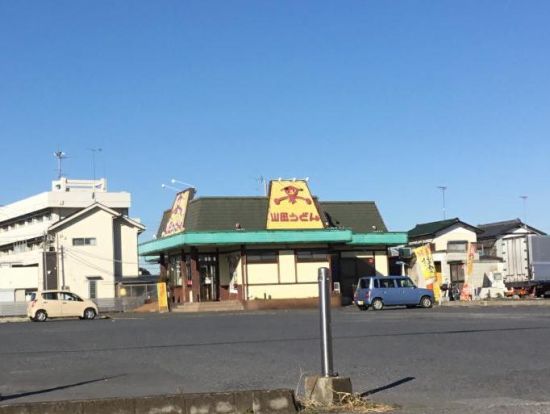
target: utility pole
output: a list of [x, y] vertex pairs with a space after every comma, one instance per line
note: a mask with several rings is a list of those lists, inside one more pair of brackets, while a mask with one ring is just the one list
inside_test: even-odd
[[446, 218], [446, 208], [445, 191], [446, 191], [448, 187], [446, 186], [438, 186], [437, 188], [441, 190], [442, 194], [443, 212], [443, 220], [447, 219]]
[[64, 262], [64, 247], [63, 244], [60, 248], [61, 267], [62, 281], [62, 289], [66, 289], [65, 279]]

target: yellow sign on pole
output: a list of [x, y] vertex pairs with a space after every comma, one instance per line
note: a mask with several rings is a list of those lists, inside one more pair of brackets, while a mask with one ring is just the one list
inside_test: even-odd
[[434, 291], [434, 298], [438, 303], [441, 297], [440, 282], [437, 277], [436, 271], [430, 246], [431, 245], [427, 244], [414, 249], [414, 250], [420, 269], [421, 275], [423, 278], [426, 286]]
[[467, 282], [473, 274], [473, 266], [475, 257], [476, 249], [476, 243], [469, 242], [468, 245], [467, 263], [466, 270]]
[[269, 204], [266, 229], [320, 229], [324, 228], [323, 222], [321, 218], [316, 204], [311, 194], [306, 181], [302, 180], [283, 180], [279, 181], [271, 181], [270, 185]]
[[162, 282], [161, 283], [157, 283], [157, 290], [158, 300], [159, 312], [167, 312], [168, 310], [167, 292], [166, 287], [166, 283]]
[[431, 251], [430, 245], [427, 244], [414, 249], [415, 254], [421, 270], [421, 274], [425, 280], [434, 279], [435, 277], [435, 268]]

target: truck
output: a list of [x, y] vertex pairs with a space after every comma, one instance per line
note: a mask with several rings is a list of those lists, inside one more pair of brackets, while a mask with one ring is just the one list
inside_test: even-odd
[[506, 267], [504, 273], [504, 282], [508, 290], [510, 295], [517, 295], [521, 296], [530, 295], [541, 297], [546, 297], [550, 296], [550, 236], [544, 235], [535, 235], [531, 234], [522, 239], [520, 244], [511, 240], [503, 246], [503, 250]]

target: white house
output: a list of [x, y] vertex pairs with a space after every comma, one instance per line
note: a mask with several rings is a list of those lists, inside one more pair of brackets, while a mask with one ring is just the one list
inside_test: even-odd
[[[464, 283], [467, 271], [468, 246], [472, 243], [477, 243], [479, 235], [483, 234], [483, 230], [462, 221], [458, 217], [446, 220], [418, 224], [408, 232], [409, 242], [408, 246], [414, 248], [426, 244], [430, 244], [436, 273], [441, 273], [442, 284], [460, 284]], [[473, 262], [473, 271], [468, 283], [475, 289], [480, 288], [484, 285], [485, 276], [491, 272], [499, 272], [502, 260], [495, 257], [481, 257], [476, 251]], [[409, 275], [422, 285], [419, 275], [418, 265], [413, 261], [409, 270]]]
[[0, 301], [23, 301], [29, 293], [36, 290], [66, 288], [84, 297], [95, 298], [111, 298], [115, 296], [117, 282], [124, 278], [138, 276], [137, 237], [145, 228], [139, 222], [128, 217], [131, 200], [130, 194], [126, 192], [108, 192], [106, 180], [73, 180], [63, 178], [52, 182], [52, 190], [0, 207]]

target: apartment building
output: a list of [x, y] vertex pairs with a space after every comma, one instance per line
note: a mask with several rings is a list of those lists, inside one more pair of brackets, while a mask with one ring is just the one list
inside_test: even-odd
[[106, 180], [74, 180], [63, 177], [52, 182], [51, 190], [0, 207], [0, 301], [23, 301], [34, 290], [67, 288], [84, 297], [95, 298], [111, 298], [115, 296], [117, 282], [125, 277], [134, 277], [138, 275], [137, 237], [145, 229], [143, 225], [128, 216], [132, 196], [126, 192], [108, 192]]

